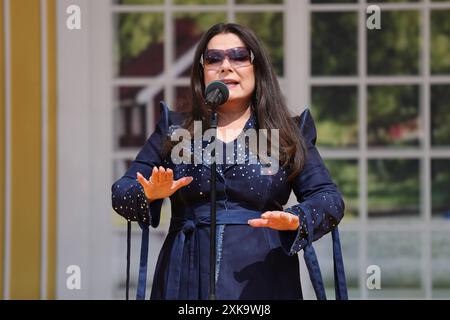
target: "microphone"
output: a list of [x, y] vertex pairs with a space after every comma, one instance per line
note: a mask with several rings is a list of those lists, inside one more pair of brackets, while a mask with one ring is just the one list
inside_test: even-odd
[[205, 90], [205, 104], [211, 107], [215, 108], [223, 104], [228, 100], [229, 96], [229, 90], [227, 86], [223, 82], [219, 81], [214, 81], [210, 83], [209, 83]]

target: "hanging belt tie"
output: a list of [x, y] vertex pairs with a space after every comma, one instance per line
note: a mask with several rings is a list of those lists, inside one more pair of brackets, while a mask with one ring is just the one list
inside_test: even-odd
[[[324, 285], [316, 253], [312, 245], [313, 239], [313, 225], [311, 219], [311, 215], [306, 211], [304, 217], [305, 215], [308, 231], [308, 243], [304, 249], [304, 258], [315, 293], [318, 300], [326, 300], [326, 294]], [[333, 244], [333, 255], [334, 277], [336, 300], [347, 300], [348, 298], [342, 253], [341, 248], [338, 230], [337, 226], [331, 231]], [[303, 208], [301, 209], [308, 210], [307, 208]]]
[[144, 300], [145, 298], [146, 287], [147, 273], [148, 249], [149, 241], [149, 224], [139, 222], [139, 226], [141, 227], [142, 231], [141, 249], [140, 256], [140, 263], [138, 281], [136, 297], [136, 300]]
[[129, 300], [129, 289], [130, 271], [130, 265], [131, 251], [130, 246], [131, 248], [131, 222], [129, 219], [127, 222], [127, 257], [126, 276], [126, 300]]
[[[200, 269], [199, 265], [198, 252], [199, 246], [197, 233], [197, 229], [202, 226], [210, 225], [210, 217], [209, 206], [194, 209], [195, 213], [186, 218], [172, 217], [170, 226], [169, 233], [176, 233], [170, 253], [170, 267], [168, 272], [166, 299], [180, 299], [180, 286], [183, 266], [188, 266], [188, 299], [198, 299], [199, 293], [199, 275]], [[217, 210], [217, 225], [224, 224], [247, 225], [249, 219], [260, 218], [262, 212], [244, 209], [238, 209], [234, 210]], [[183, 263], [184, 251], [187, 245], [188, 259], [187, 263]]]
[[332, 230], [333, 248], [334, 275], [335, 279], [335, 292], [337, 300], [348, 300], [348, 295], [346, 283], [346, 279], [345, 275], [343, 258], [341, 248], [339, 236], [338, 227], [337, 226]]
[[318, 300], [327, 300], [326, 295], [322, 277], [320, 268], [316, 254], [314, 249], [312, 245], [313, 241], [313, 232], [314, 228], [311, 219], [311, 215], [307, 212], [305, 212], [304, 216], [306, 220], [308, 233], [308, 242], [304, 249], [304, 258], [305, 262], [314, 291]]

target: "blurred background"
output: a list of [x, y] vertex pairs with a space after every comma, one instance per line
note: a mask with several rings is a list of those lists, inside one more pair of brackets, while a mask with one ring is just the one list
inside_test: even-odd
[[[284, 0], [0, 0], [0, 298], [7, 299], [120, 299], [125, 298], [126, 221], [112, 211], [110, 204], [110, 187], [124, 172], [152, 131], [159, 116], [159, 100], [165, 100], [174, 111], [181, 106], [189, 92], [189, 75], [194, 49], [203, 32], [217, 22], [235, 22], [249, 26], [261, 38], [270, 54], [290, 109], [297, 115], [309, 106], [318, 128], [318, 148], [345, 199], [346, 211], [340, 227], [350, 299], [450, 299], [450, 144], [450, 1]], [[168, 229], [170, 203], [165, 201], [161, 225], [151, 230], [148, 281], [150, 287], [158, 253]], [[315, 244], [330, 299], [334, 297], [331, 238], [326, 236]], [[141, 230], [134, 224], [132, 236], [131, 297], [136, 288]], [[368, 6], [374, 4], [381, 9], [381, 28], [370, 30], [366, 25]], [[71, 274], [66, 270], [73, 265], [81, 267], [81, 289], [70, 289], [66, 283]], [[373, 265], [380, 267], [381, 289], [367, 287], [368, 267]], [[81, 28], [72, 30], [66, 25], [72, 11], [66, 11], [71, 4], [80, 7]], [[315, 298], [303, 267], [302, 276], [306, 298]], [[296, 202], [292, 196], [288, 206]]]

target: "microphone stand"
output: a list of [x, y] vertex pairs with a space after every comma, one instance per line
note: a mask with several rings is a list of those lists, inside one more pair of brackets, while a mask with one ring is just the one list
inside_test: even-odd
[[[211, 210], [210, 233], [210, 287], [209, 300], [215, 300], [215, 284], [216, 262], [216, 155], [215, 148], [213, 148], [212, 155], [212, 163], [210, 168], [211, 182], [211, 187], [210, 191], [211, 197]], [[218, 124], [216, 107], [214, 105], [211, 117], [211, 128], [215, 131], [214, 139], [214, 143], [218, 142], [217, 141], [217, 126]]]
[[[209, 300], [215, 300], [216, 298], [215, 286], [216, 262], [216, 200], [216, 160], [217, 155], [215, 146], [212, 151], [212, 161], [210, 169], [211, 174], [211, 184], [210, 189], [211, 199], [210, 232], [210, 283]], [[228, 100], [229, 94], [227, 86], [222, 81], [214, 81], [207, 85], [205, 92], [205, 104], [212, 109], [210, 125], [214, 132], [214, 138], [213, 143], [215, 143], [217, 148], [217, 129], [218, 123], [217, 108]]]

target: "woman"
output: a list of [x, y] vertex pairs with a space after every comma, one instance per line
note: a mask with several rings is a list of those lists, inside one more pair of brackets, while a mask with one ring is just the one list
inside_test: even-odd
[[[300, 117], [292, 118], [289, 114], [268, 56], [260, 42], [250, 29], [236, 24], [217, 24], [204, 34], [196, 50], [191, 76], [192, 111], [184, 114], [172, 112], [163, 113], [155, 131], [125, 174], [112, 187], [112, 207], [125, 218], [156, 227], [159, 222], [162, 199], [170, 196], [172, 213], [170, 229], [159, 256], [154, 277], [151, 299], [207, 299], [209, 288], [209, 257], [210, 163], [204, 158], [199, 162], [174, 164], [174, 142], [166, 138], [170, 133], [169, 126], [187, 129], [194, 137], [195, 121], [201, 121], [203, 132], [210, 127], [211, 109], [204, 104], [204, 88], [213, 81], [220, 80], [229, 88], [229, 98], [218, 110], [217, 139], [227, 157], [217, 168], [217, 220], [216, 299], [302, 299], [297, 252], [304, 249], [307, 264], [318, 298], [325, 298], [317, 262], [311, 243], [332, 230], [334, 239], [339, 243], [336, 227], [344, 214], [344, 203], [339, 192], [315, 147], [316, 133], [313, 119], [307, 109]], [[279, 167], [270, 174], [261, 174], [263, 165], [260, 150], [253, 153], [247, 142], [243, 148], [240, 139], [251, 129], [279, 129]], [[338, 284], [340, 292], [345, 291], [340, 247], [335, 245], [338, 272], [341, 276]], [[299, 203], [283, 210], [293, 189]], [[237, 164], [236, 159], [242, 156], [246, 163]], [[257, 163], [249, 160], [258, 153]], [[192, 147], [184, 152], [194, 154]], [[204, 140], [203, 149], [209, 144]], [[344, 292], [338, 297], [346, 298]]]

